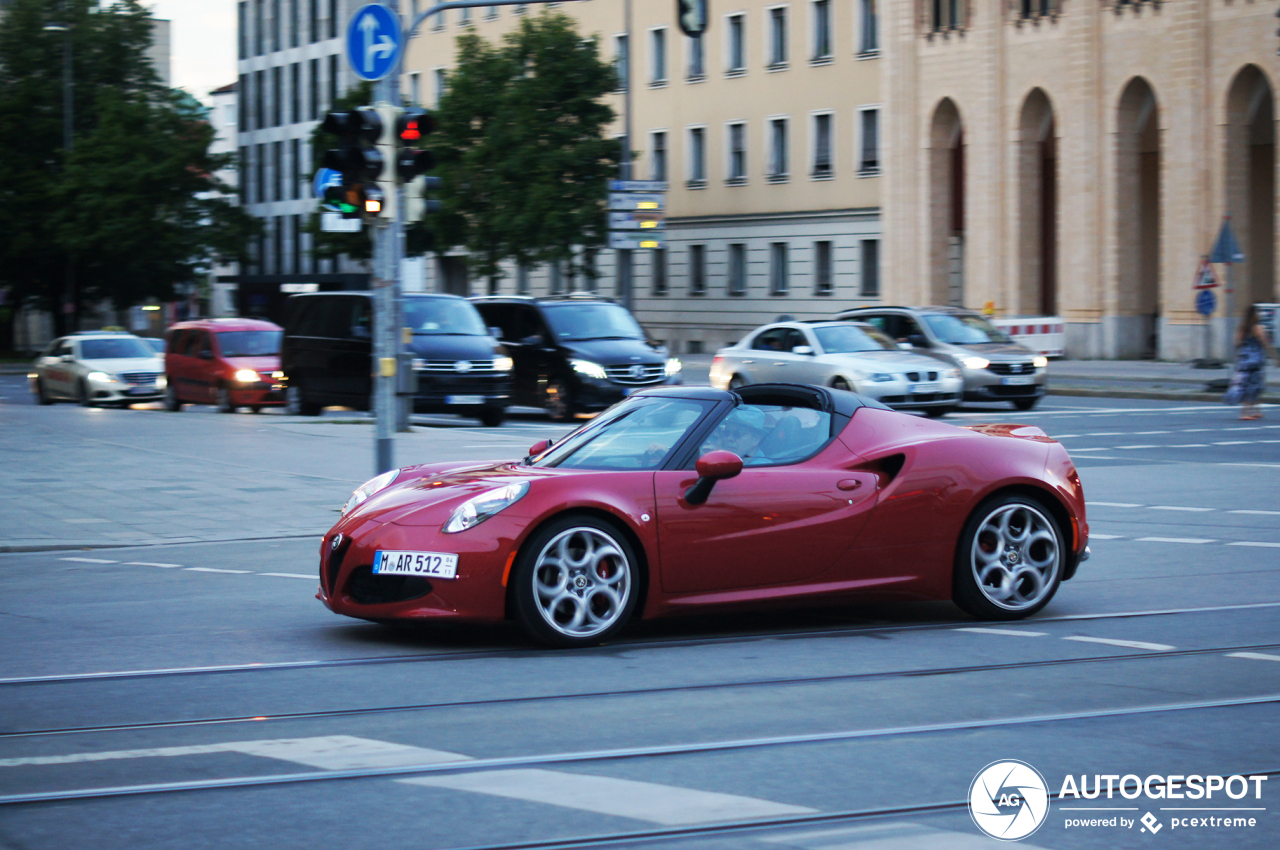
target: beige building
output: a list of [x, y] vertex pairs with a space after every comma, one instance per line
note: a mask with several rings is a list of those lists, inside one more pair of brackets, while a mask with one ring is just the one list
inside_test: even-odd
[[[1205, 328], [1194, 306], [1193, 278], [1202, 256], [1209, 253], [1224, 216], [1229, 214], [1247, 261], [1233, 267], [1235, 315], [1244, 303], [1280, 301], [1276, 286], [1276, 175], [1274, 86], [1280, 66], [1274, 4], [1237, 0], [1170, 0], [1164, 3], [1111, 0], [898, 0], [887, 6], [884, 23], [886, 95], [892, 106], [886, 126], [885, 288], [893, 300], [982, 306], [991, 301], [1000, 315], [1064, 315], [1069, 355], [1088, 357], [1186, 359], [1205, 355]], [[1224, 353], [1228, 321], [1220, 288], [1213, 347]]]
[[[632, 85], [633, 178], [668, 182], [666, 249], [599, 252], [597, 290], [616, 295], [630, 258], [634, 310], [652, 334], [682, 353], [709, 351], [738, 339], [744, 331], [782, 315], [821, 318], [840, 308], [879, 301], [881, 83], [875, 0], [734, 0], [712, 3], [708, 29], [701, 39], [690, 39], [676, 26], [676, 0], [634, 0], [629, 41], [622, 2], [589, 1], [555, 6], [578, 20], [583, 31], [598, 36], [603, 56], [613, 60]], [[523, 14], [539, 14], [538, 5], [455, 10], [425, 23], [406, 53], [404, 96], [429, 107], [434, 105], [455, 56], [455, 37], [469, 27], [488, 40], [498, 39]], [[501, 291], [545, 294], [591, 285], [546, 267], [510, 271]], [[427, 288], [477, 295], [484, 282], [466, 280], [460, 255], [426, 264]], [[624, 98], [620, 92], [611, 99], [618, 114], [616, 134], [622, 136]]]

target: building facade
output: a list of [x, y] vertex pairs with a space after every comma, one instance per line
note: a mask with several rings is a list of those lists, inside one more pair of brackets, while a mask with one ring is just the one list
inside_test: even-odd
[[1228, 352], [1231, 317], [1221, 288], [1207, 352], [1205, 322], [1195, 309], [1193, 283], [1201, 258], [1209, 253], [1225, 216], [1229, 217], [1247, 260], [1232, 267], [1234, 316], [1246, 302], [1277, 302], [1275, 85], [1280, 66], [1273, 5], [1241, 0], [897, 0], [887, 5], [884, 31], [887, 99], [893, 106], [886, 124], [885, 287], [894, 300], [982, 306], [990, 302], [999, 315], [1061, 315], [1066, 319], [1068, 355], [1084, 357], [1185, 359]]

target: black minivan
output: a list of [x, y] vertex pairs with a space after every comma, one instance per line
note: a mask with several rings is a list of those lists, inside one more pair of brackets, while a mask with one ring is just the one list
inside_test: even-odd
[[[403, 297], [403, 325], [411, 334], [410, 348], [417, 385], [413, 406], [415, 412], [447, 412], [478, 417], [486, 426], [500, 426], [510, 399], [513, 361], [505, 349], [493, 339], [475, 307], [463, 297], [441, 294], [408, 294]], [[369, 410], [373, 389], [373, 356], [372, 349], [374, 298], [369, 292], [329, 292], [291, 295], [281, 350], [281, 367], [288, 379], [288, 411], [301, 415], [317, 415], [324, 406], [337, 405]]]
[[669, 357], [666, 347], [651, 340], [626, 308], [604, 297], [584, 295], [540, 297], [516, 296], [485, 296], [471, 299], [489, 327], [495, 330], [514, 361], [513, 404], [543, 408], [555, 420], [571, 419], [577, 413], [603, 410], [632, 393], [656, 385], [681, 383], [680, 361]]

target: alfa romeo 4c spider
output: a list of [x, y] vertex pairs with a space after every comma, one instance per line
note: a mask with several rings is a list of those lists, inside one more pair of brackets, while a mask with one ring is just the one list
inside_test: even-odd
[[870, 600], [950, 600], [975, 618], [998, 620], [1020, 619], [1041, 610], [1088, 556], [1084, 495], [1076, 469], [1063, 447], [1034, 425], [1007, 424], [960, 427], [898, 412], [852, 393], [803, 385], [759, 384], [734, 390], [665, 386], [633, 395], [557, 441], [539, 441], [523, 459], [495, 462], [448, 462], [405, 467], [379, 475], [355, 491], [321, 544], [319, 599], [335, 613], [376, 621], [516, 621], [535, 638], [554, 647], [587, 646], [610, 639], [633, 618], [803, 605], [827, 606]]

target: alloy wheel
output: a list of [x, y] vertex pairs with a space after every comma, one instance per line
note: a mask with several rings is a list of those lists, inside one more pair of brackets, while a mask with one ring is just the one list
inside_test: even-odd
[[997, 506], [981, 520], [973, 537], [969, 555], [970, 568], [978, 589], [986, 600], [1000, 609], [1012, 613], [1020, 613], [1039, 608], [1056, 589], [1063, 559], [1062, 539], [1056, 525], [1035, 505], [1019, 500]]
[[615, 625], [629, 608], [628, 603], [633, 592], [633, 567], [622, 545], [603, 529], [589, 526], [576, 526], [561, 531], [546, 544], [538, 555], [532, 571], [533, 597], [537, 612], [549, 627], [568, 638], [589, 640], [601, 635]]

